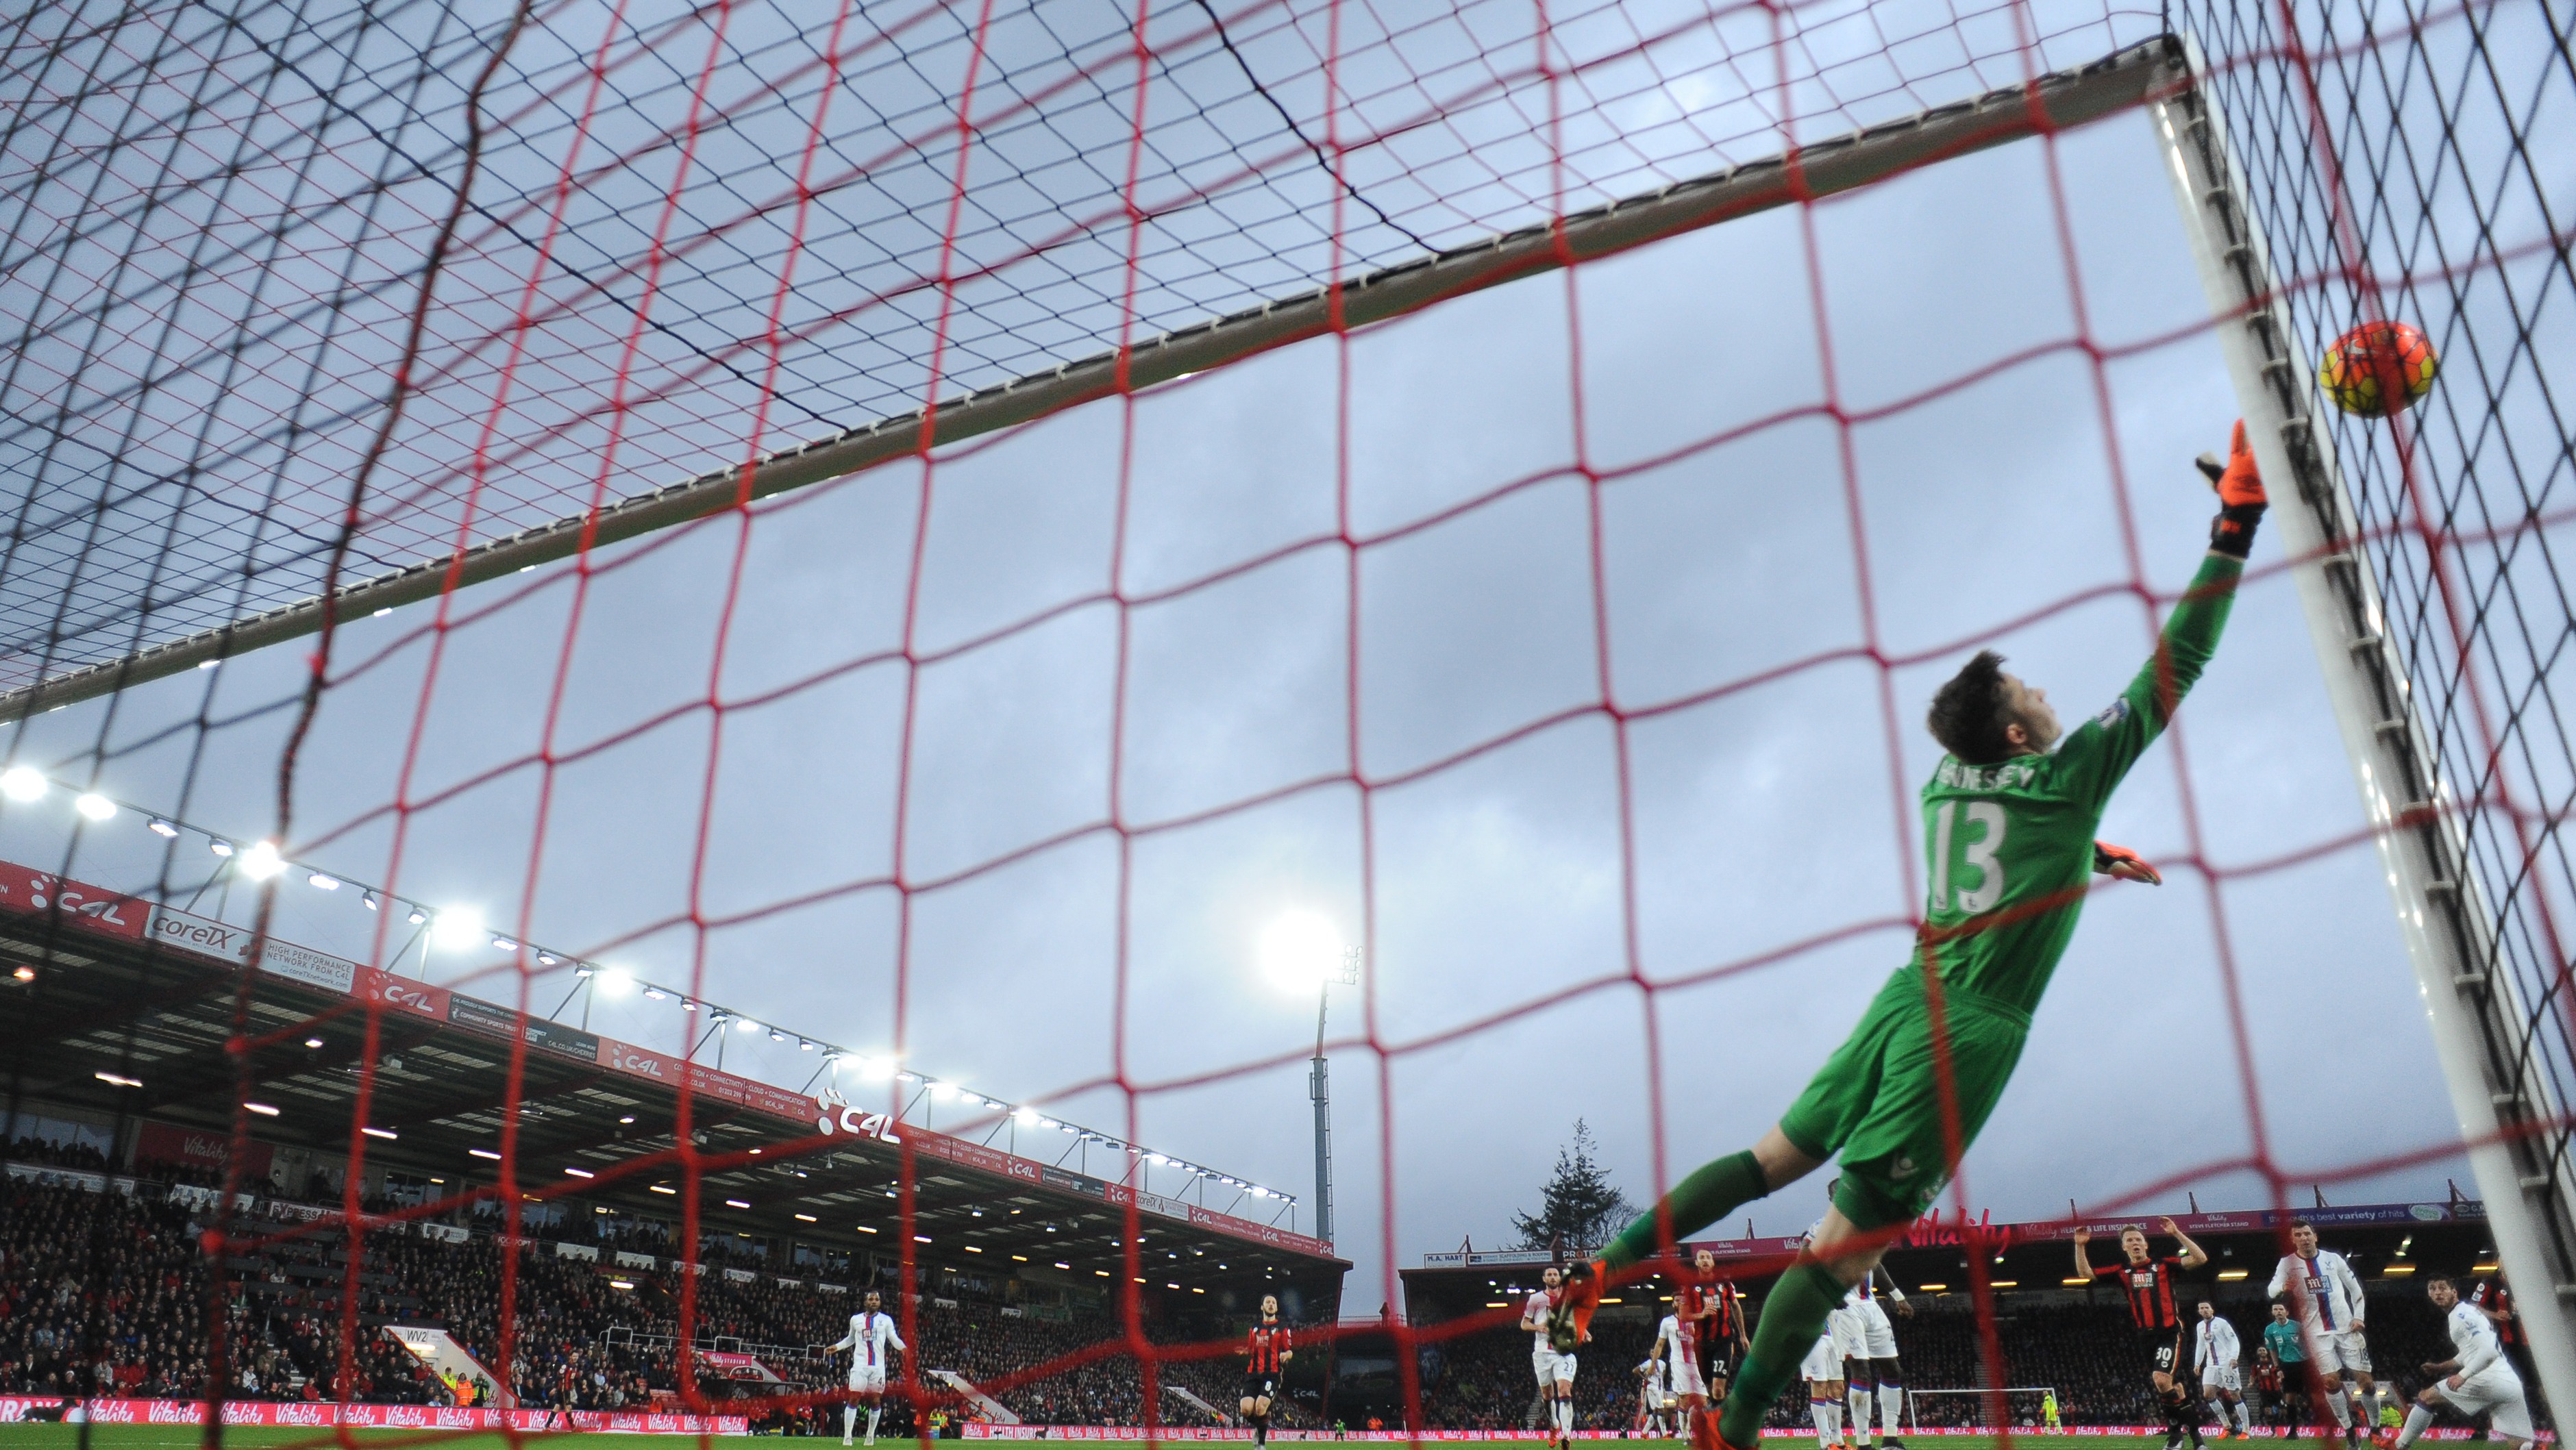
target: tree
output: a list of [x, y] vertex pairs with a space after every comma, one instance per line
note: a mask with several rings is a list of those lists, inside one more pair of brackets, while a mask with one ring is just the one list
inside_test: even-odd
[[1597, 1160], [1598, 1145], [1584, 1120], [1577, 1119], [1571, 1144], [1561, 1147], [1553, 1173], [1542, 1189], [1541, 1207], [1537, 1215], [1514, 1213], [1513, 1226], [1522, 1236], [1522, 1247], [1566, 1254], [1596, 1249], [1634, 1217], [1634, 1207], [1610, 1181]]

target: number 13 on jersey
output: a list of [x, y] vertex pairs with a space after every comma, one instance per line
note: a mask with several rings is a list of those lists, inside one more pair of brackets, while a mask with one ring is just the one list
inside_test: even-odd
[[1998, 854], [2006, 836], [2008, 817], [2001, 803], [1987, 800], [1953, 800], [1935, 806], [1932, 823], [1931, 882], [1927, 911], [1937, 914], [1950, 909], [1964, 915], [1980, 914], [1997, 906], [2005, 892], [2005, 875]]

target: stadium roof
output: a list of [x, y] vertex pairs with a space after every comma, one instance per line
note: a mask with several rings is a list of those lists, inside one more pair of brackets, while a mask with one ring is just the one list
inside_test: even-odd
[[[684, 1103], [701, 1173], [698, 1202], [702, 1231], [789, 1237], [821, 1247], [897, 1254], [908, 1229], [919, 1262], [1093, 1284], [1119, 1274], [1130, 1207], [1140, 1228], [1140, 1276], [1185, 1290], [1262, 1273], [1337, 1281], [1346, 1266], [1322, 1241], [1024, 1156], [827, 1096], [817, 1098], [658, 1053], [326, 954], [272, 941], [254, 972], [244, 973], [250, 933], [239, 927], [0, 861], [0, 996], [11, 1044], [13, 1096], [228, 1134], [237, 1097], [262, 1105], [245, 1120], [256, 1143], [345, 1153], [363, 1099], [366, 1160], [395, 1172], [490, 1188], [510, 1151], [520, 1192], [630, 1211], [677, 1223], [689, 1181], [677, 1140]], [[899, 1187], [908, 1149], [914, 1187], [908, 1224]], [[245, 1049], [229, 1053], [238, 1012]], [[516, 1141], [503, 1136], [516, 1103]]]

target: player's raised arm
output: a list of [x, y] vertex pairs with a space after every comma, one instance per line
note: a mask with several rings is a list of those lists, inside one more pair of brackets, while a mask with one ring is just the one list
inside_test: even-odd
[[2213, 522], [2208, 553], [2185, 594], [2166, 619], [2156, 650], [2131, 683], [2111, 705], [2069, 735], [2058, 756], [2076, 768], [2094, 801], [2104, 801], [2151, 742], [2160, 734], [2215, 652], [2259, 519], [2269, 503], [2241, 419], [2235, 427], [2226, 464], [2204, 460], [2222, 507]]
[[2094, 1278], [2096, 1272], [2088, 1261], [2087, 1248], [2090, 1237], [2089, 1230], [2079, 1224], [2073, 1232], [2073, 1252], [2076, 1275], [2088, 1279]]
[[2199, 1245], [2180, 1230], [2175, 1221], [2170, 1216], [2160, 1219], [2160, 1228], [2182, 1246], [2181, 1265], [2186, 1269], [2196, 1269], [2208, 1263], [2210, 1258]]

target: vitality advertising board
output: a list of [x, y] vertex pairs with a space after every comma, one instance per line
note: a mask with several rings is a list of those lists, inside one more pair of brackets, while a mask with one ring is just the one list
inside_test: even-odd
[[[564, 1411], [312, 1402], [227, 1401], [220, 1406], [225, 1425], [328, 1428], [336, 1426], [436, 1430], [564, 1430], [617, 1433], [748, 1435], [747, 1417], [607, 1411]], [[19, 1423], [36, 1419], [113, 1424], [205, 1425], [207, 1405], [195, 1400], [98, 1399], [80, 1402], [41, 1396], [0, 1396], [0, 1423]]]

